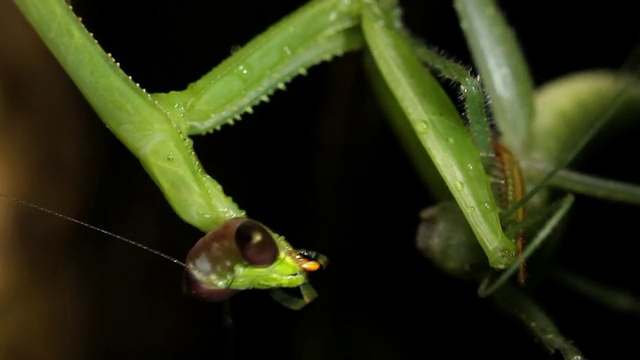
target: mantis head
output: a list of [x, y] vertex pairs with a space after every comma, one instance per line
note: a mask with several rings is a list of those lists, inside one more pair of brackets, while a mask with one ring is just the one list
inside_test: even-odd
[[302, 299], [272, 294], [277, 300], [290, 308], [300, 308], [315, 298], [315, 292], [307, 280], [307, 273], [326, 267], [327, 259], [323, 255], [310, 251], [293, 249], [282, 237], [274, 233], [261, 223], [247, 218], [234, 218], [227, 221], [201, 238], [189, 252], [186, 259], [185, 292], [207, 301], [221, 301], [227, 299], [240, 290], [253, 289], [267, 289], [300, 287]]

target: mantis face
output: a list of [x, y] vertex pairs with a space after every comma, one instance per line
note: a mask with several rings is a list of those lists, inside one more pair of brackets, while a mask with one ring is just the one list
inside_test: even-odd
[[277, 297], [276, 299], [285, 305], [294, 308], [300, 308], [315, 298], [316, 294], [307, 281], [307, 273], [321, 268], [326, 265], [326, 257], [314, 252], [293, 249], [281, 236], [275, 234], [259, 222], [246, 218], [232, 218], [200, 239], [189, 252], [186, 259], [186, 271], [185, 292], [208, 301], [221, 301], [227, 299], [240, 290], [251, 289], [264, 289], [300, 287], [303, 299]]

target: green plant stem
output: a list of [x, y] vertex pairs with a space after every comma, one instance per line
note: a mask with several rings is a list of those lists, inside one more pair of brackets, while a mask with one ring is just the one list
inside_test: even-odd
[[518, 44], [515, 34], [502, 15], [501, 11], [493, 0], [454, 0], [454, 6], [459, 17], [461, 27], [464, 33], [476, 67], [488, 92], [494, 118], [503, 136], [502, 142], [520, 158], [529, 138], [529, 129], [534, 116], [533, 93], [533, 84], [526, 61]]
[[636, 296], [615, 288], [601, 284], [569, 271], [561, 269], [553, 271], [553, 278], [573, 290], [583, 294], [609, 308], [624, 313], [631, 314], [635, 316], [640, 316], [640, 299]]
[[536, 104], [538, 109], [546, 109], [543, 113], [541, 110], [532, 126], [532, 148], [528, 149], [527, 156], [521, 158], [521, 162], [540, 161], [554, 166], [552, 170], [545, 174], [537, 184], [509, 210], [502, 216], [507, 217], [512, 216], [515, 211], [533, 198], [539, 186], [544, 186], [562, 169], [566, 168], [569, 164], [589, 142], [611, 120], [623, 121], [629, 118], [630, 114], [637, 114], [640, 102], [640, 82], [637, 78], [637, 73], [633, 76], [603, 72], [578, 73], [555, 81], [537, 92]]
[[[563, 169], [558, 171], [549, 181], [548, 185], [570, 191], [598, 198], [635, 205], [640, 205], [640, 186], [602, 178]], [[527, 176], [535, 180], [541, 180], [551, 169], [551, 167], [529, 162], [526, 167]]]
[[579, 349], [573, 345], [571, 341], [564, 337], [543, 310], [528, 296], [519, 289], [512, 285], [506, 285], [493, 294], [491, 298], [499, 307], [519, 318], [526, 327], [531, 330], [550, 352], [560, 351], [565, 360], [582, 360], [584, 357]]

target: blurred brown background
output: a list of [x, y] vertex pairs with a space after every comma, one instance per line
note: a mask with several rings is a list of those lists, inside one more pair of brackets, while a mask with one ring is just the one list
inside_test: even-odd
[[[288, 359], [399, 359], [490, 356], [494, 359], [541, 359], [550, 358], [519, 324], [475, 296], [476, 287], [446, 277], [421, 258], [413, 246], [419, 210], [431, 201], [388, 127], [360, 69], [360, 55], [353, 54], [313, 69], [242, 121], [213, 135], [196, 138], [196, 149], [207, 170], [249, 214], [286, 236], [294, 246], [317, 250], [331, 257], [331, 267], [310, 279], [321, 296], [305, 310], [296, 313], [274, 303], [265, 292], [245, 291], [231, 300], [232, 329], [224, 327], [224, 306], [198, 302], [180, 294], [182, 269], [152, 255], [69, 222], [0, 198], [0, 359], [241, 359], [266, 356]], [[100, 123], [9, 0], [0, 0], [0, 191], [86, 221], [181, 258], [201, 234], [177, 218], [137, 162]], [[238, 1], [222, 4], [202, 2], [96, 0], [73, 2], [88, 28], [134, 79], [151, 92], [183, 88], [268, 26], [300, 5], [301, 1]], [[549, 1], [532, 4], [505, 2], [505, 11], [518, 32], [537, 84], [572, 71], [597, 67], [619, 68], [638, 40], [635, 12], [621, 2], [562, 10]], [[638, 294], [634, 226], [638, 209], [579, 197], [556, 262]], [[633, 351], [635, 334], [624, 329], [638, 327], [638, 318], [612, 312], [551, 282], [535, 294], [566, 333], [591, 358], [611, 358]], [[408, 26], [425, 39], [468, 65], [468, 56], [449, 1], [404, 1]], [[638, 131], [627, 134], [582, 163], [584, 170], [639, 183], [634, 167], [637, 151], [631, 146]]]

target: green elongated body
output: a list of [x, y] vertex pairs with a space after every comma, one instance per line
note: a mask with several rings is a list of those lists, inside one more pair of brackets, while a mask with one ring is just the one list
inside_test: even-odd
[[199, 80], [189, 85], [187, 89], [163, 94], [152, 94], [154, 98], [178, 117], [186, 133], [193, 134], [203, 134], [214, 130], [239, 118], [241, 114], [252, 111], [252, 107], [262, 101], [267, 101], [273, 92], [279, 89], [284, 89], [284, 84], [296, 75], [303, 74], [312, 66], [346, 52], [361, 48], [363, 44], [362, 35], [359, 28], [361, 1], [331, 0], [329, 1], [311, 1], [302, 7], [281, 20], [253, 39]]
[[[495, 202], [478, 154], [455, 109], [440, 87], [422, 67], [416, 56], [410, 37], [398, 28], [399, 19], [389, 14], [397, 10], [395, 2], [322, 0], [312, 1], [267, 30], [206, 75], [183, 91], [151, 95], [147, 94], [122, 72], [110, 57], [105, 54], [63, 1], [56, 0], [14, 0], [18, 5], [112, 131], [140, 160], [181, 218], [206, 232], [245, 214], [222, 190], [221, 186], [204, 172], [195, 154], [188, 135], [207, 132], [229, 122], [264, 99], [290, 79], [318, 62], [363, 46], [363, 35], [380, 72], [403, 114], [406, 128], [416, 136], [420, 145], [414, 151], [425, 151], [470, 223], [492, 266], [502, 269], [514, 260], [515, 244], [502, 233]], [[458, 5], [464, 28], [472, 29], [477, 19], [468, 18], [478, 15], [491, 19], [491, 14], [470, 12], [461, 1]], [[492, 44], [489, 38], [504, 36], [507, 32], [495, 28], [499, 31], [488, 32], [477, 41], [481, 44]], [[485, 79], [494, 80], [489, 69]], [[506, 50], [502, 57], [513, 57]], [[518, 116], [526, 121], [528, 115]]]
[[65, 2], [60, 0], [23, 0], [16, 3], [107, 126], [141, 162], [144, 167], [165, 195], [173, 208], [182, 219], [206, 232], [218, 226], [227, 219], [244, 215], [237, 205], [223, 193], [220, 185], [203, 170], [192, 148], [192, 141], [182, 132], [178, 122], [164, 109], [126, 75], [103, 50], [81, 23]]
[[[294, 250], [281, 236], [268, 231], [277, 244], [277, 257], [267, 266], [257, 266], [239, 256], [232, 246], [204, 249], [205, 244], [225, 244], [217, 238], [228, 227], [226, 223], [246, 214], [222, 191], [221, 186], [204, 172], [193, 150], [192, 141], [188, 138], [184, 112], [177, 115], [174, 110], [178, 105], [172, 102], [164, 104], [153, 98], [132, 81], [100, 47], [66, 4], [57, 0], [16, 0], [17, 4], [109, 128], [137, 157], [165, 195], [170, 204], [181, 218], [205, 232], [213, 230], [196, 245], [187, 258], [187, 273], [193, 284], [211, 299], [225, 298], [237, 290], [256, 288], [300, 287], [303, 299], [293, 298], [275, 293], [274, 298], [290, 308], [299, 309], [315, 298], [315, 292], [306, 280], [306, 272], [321, 267]], [[252, 91], [247, 87], [235, 88], [229, 85], [237, 74], [226, 74], [227, 81], [216, 77], [216, 71], [210, 72], [218, 81], [212, 82], [206, 77], [187, 92], [192, 97], [195, 91], [206, 98], [222, 92], [227, 96], [246, 99], [245, 92], [250, 92], [258, 100], [271, 93], [284, 81], [310, 65], [359, 45], [356, 35], [339, 31], [354, 21], [335, 15], [320, 26], [325, 31], [316, 40], [321, 42], [331, 38], [321, 52], [311, 43], [305, 54], [303, 43], [292, 41], [295, 56], [274, 59], [282, 63], [279, 76], [274, 76], [264, 65], [254, 64], [260, 71], [252, 72], [255, 82], [246, 86], [255, 86], [258, 90]], [[217, 73], [225, 74], [230, 63], [247, 69], [249, 63], [258, 62], [270, 51], [269, 42], [258, 40], [247, 46], [236, 59], [222, 64]], [[304, 22], [316, 17], [318, 7], [312, 4], [300, 11], [281, 27], [275, 26], [266, 38], [270, 40], [288, 36], [288, 30], [295, 28], [301, 29]], [[202, 254], [209, 260], [205, 270], [202, 260], [191, 263], [192, 254]], [[335, 20], [336, 25], [332, 30], [325, 27]], [[225, 111], [224, 122], [233, 121]], [[351, 16], [348, 10], [340, 14]], [[267, 62], [266, 66], [275, 66], [273, 62]], [[332, 31], [341, 35], [331, 36]], [[195, 113], [203, 109], [196, 107]]]
[[239, 114], [251, 110], [250, 106], [266, 98], [286, 81], [318, 62], [360, 47], [362, 43], [360, 32], [352, 28], [358, 24], [359, 2], [339, 1], [314, 1], [305, 6], [244, 47], [233, 56], [182, 92], [150, 95], [133, 82], [101, 48], [67, 5], [62, 0], [14, 0], [108, 127], [130, 150], [140, 161], [161, 190], [177, 214], [184, 220], [205, 232], [216, 228], [228, 220], [246, 214], [223, 191], [221, 186], [204, 171], [194, 151], [189, 134], [208, 132], [223, 124], [232, 122]]
[[367, 6], [363, 7], [363, 30], [367, 44], [382, 76], [410, 124], [471, 226], [478, 240], [488, 257], [490, 265], [495, 268], [506, 268], [515, 260], [515, 243], [504, 235], [500, 222], [498, 210], [490, 185], [478, 152], [456, 109], [435, 79], [421, 64], [407, 38], [395, 28], [393, 19], [380, 7], [374, 2], [366, 2]]
[[[457, 202], [493, 267], [504, 268], [514, 261], [515, 245], [502, 231], [497, 208], [479, 157], [488, 141], [486, 136], [473, 146], [456, 111], [439, 86], [416, 59], [415, 41], [401, 28], [396, 1], [350, 0], [314, 0], [266, 31], [185, 90], [166, 94], [148, 94], [135, 84], [99, 46], [78, 20], [63, 0], [14, 0], [111, 130], [140, 160], [178, 215], [186, 221], [204, 231], [217, 230], [245, 214], [222, 190], [219, 184], [204, 172], [194, 152], [189, 135], [205, 133], [232, 122], [294, 77], [316, 63], [351, 50], [367, 47], [391, 99], [383, 101], [400, 110], [394, 124], [401, 129], [402, 142], [414, 141], [410, 150], [434, 165], [446, 186]], [[454, 3], [483, 79], [489, 83], [488, 90], [506, 144], [524, 161], [528, 157], [520, 151], [555, 153], [569, 146], [566, 135], [548, 136], [561, 126], [569, 129], [567, 133], [591, 138], [574, 129], [585, 126], [584, 115], [574, 111], [573, 121], [563, 125], [559, 121], [531, 122], [531, 82], [514, 37], [492, 0], [461, 0]], [[253, 262], [236, 253], [238, 247], [219, 248], [196, 245], [188, 270], [202, 287], [224, 292], [223, 297], [234, 291], [253, 288], [301, 287], [302, 301], [291, 300], [282, 294], [273, 297], [289, 306], [298, 309], [316, 296], [306, 279], [308, 260], [278, 235], [269, 230], [276, 250], [270, 262]], [[467, 102], [467, 113], [481, 114], [482, 96], [475, 96], [475, 103]], [[551, 109], [550, 114], [568, 115], [543, 98], [539, 109]], [[458, 79], [468, 91], [479, 91], [474, 79]], [[206, 235], [202, 244], [220, 244]], [[554, 147], [547, 146], [549, 138], [564, 140], [553, 142]], [[551, 164], [558, 157], [542, 156]], [[432, 58], [426, 62], [436, 65], [441, 59]], [[605, 90], [611, 96], [621, 95], [616, 91]], [[563, 160], [553, 172], [569, 163]], [[518, 203], [529, 201], [526, 193]], [[460, 69], [452, 67], [453, 78]], [[565, 102], [566, 96], [552, 96]], [[630, 106], [639, 103], [629, 99]], [[513, 212], [522, 207], [516, 204]]]
[[[503, 268], [513, 260], [513, 243], [501, 233], [495, 205], [478, 156], [451, 102], [428, 74], [419, 81], [405, 81], [410, 73], [421, 67], [413, 55], [405, 35], [398, 32], [387, 18], [387, 27], [373, 24], [384, 20], [376, 2], [325, 0], [312, 1], [249, 43], [219, 66], [182, 92], [150, 96], [129, 79], [101, 49], [67, 6], [56, 0], [15, 0], [111, 130], [139, 159], [161, 189], [176, 212], [186, 221], [206, 232], [233, 218], [244, 216], [244, 212], [223, 192], [221, 186], [204, 172], [194, 152], [188, 134], [206, 132], [228, 122], [277, 89], [285, 81], [319, 61], [362, 46], [362, 32], [357, 26], [360, 20], [369, 46], [384, 77], [436, 167], [461, 207], [494, 267]], [[417, 73], [427, 73], [421, 68]]]

